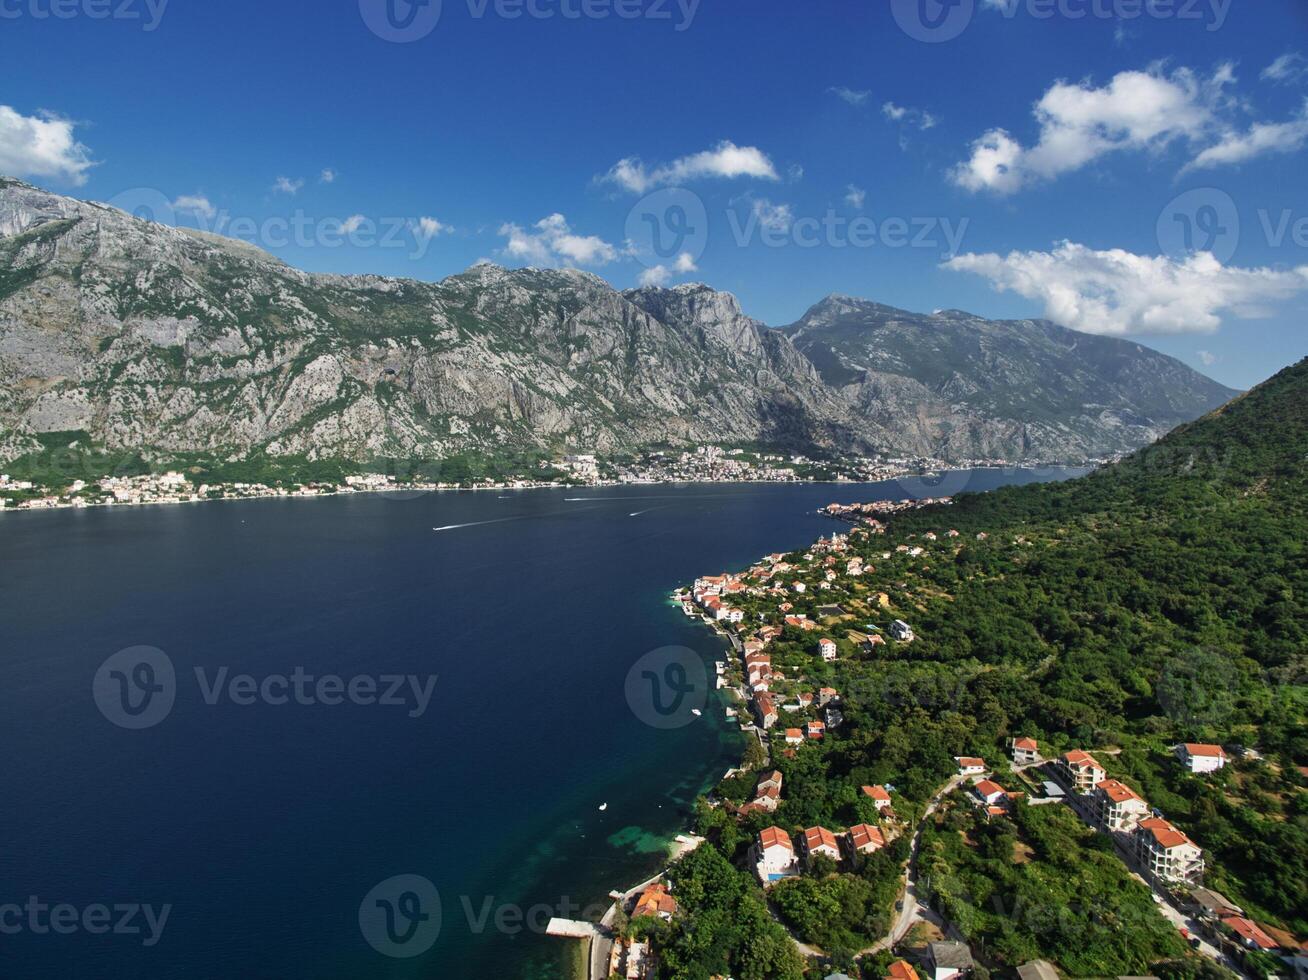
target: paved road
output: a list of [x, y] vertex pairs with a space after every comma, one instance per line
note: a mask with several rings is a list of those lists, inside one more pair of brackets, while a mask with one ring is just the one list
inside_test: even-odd
[[965, 782], [967, 777], [955, 775], [931, 799], [916, 829], [911, 844], [910, 855], [904, 874], [904, 885], [902, 905], [890, 932], [873, 946], [861, 951], [860, 955], [877, 952], [892, 948], [903, 940], [916, 921], [924, 917], [943, 929], [944, 923], [939, 921], [935, 914], [921, 905], [917, 889], [917, 868], [922, 831], [929, 817], [935, 812], [943, 798]]

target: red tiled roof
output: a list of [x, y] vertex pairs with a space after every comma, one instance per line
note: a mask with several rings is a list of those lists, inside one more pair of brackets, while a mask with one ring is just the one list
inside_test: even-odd
[[1014, 740], [1014, 748], [1025, 750], [1034, 751], [1038, 749], [1038, 741], [1032, 738], [1026, 737], [1021, 737]]
[[837, 840], [833, 832], [822, 827], [816, 826], [804, 830], [805, 845], [807, 850], [811, 851], [820, 846], [825, 846], [835, 849], [837, 848]]
[[878, 828], [863, 824], [859, 824], [850, 828], [849, 833], [851, 842], [855, 849], [861, 851], [869, 847], [876, 849], [886, 846], [883, 834]]
[[759, 838], [760, 846], [765, 850], [774, 846], [780, 846], [793, 852], [793, 844], [788, 834], [779, 828], [769, 827], [760, 831]]
[[988, 780], [982, 780], [975, 785], [975, 790], [983, 797], [988, 797], [997, 793], [1002, 794], [1006, 792], [1003, 788], [993, 781]]
[[1279, 945], [1272, 937], [1255, 923], [1245, 917], [1235, 916], [1228, 916], [1221, 919], [1222, 923], [1232, 929], [1243, 939], [1265, 950], [1277, 949]]
[[887, 980], [919, 980], [919, 976], [913, 967], [904, 960], [899, 960], [891, 964], [887, 971]]
[[890, 801], [891, 797], [888, 791], [882, 786], [863, 786], [862, 791], [864, 795], [879, 801]]
[[1184, 747], [1189, 755], [1193, 756], [1210, 757], [1224, 757], [1224, 752], [1221, 746], [1213, 744], [1197, 743], [1185, 743]]
[[1139, 800], [1143, 802], [1139, 796], [1127, 786], [1119, 781], [1112, 779], [1106, 779], [1098, 784], [1097, 789], [1106, 795], [1113, 803], [1120, 803], [1132, 800]]
[[1087, 766], [1102, 771], [1104, 771], [1102, 766], [1088, 753], [1082, 750], [1074, 750], [1067, 753], [1063, 756], [1063, 760], [1070, 766], [1077, 767], [1083, 767]]
[[1148, 818], [1140, 822], [1140, 828], [1152, 835], [1159, 846], [1167, 850], [1186, 844], [1191, 843], [1184, 833], [1178, 830], [1167, 821], [1161, 818]]

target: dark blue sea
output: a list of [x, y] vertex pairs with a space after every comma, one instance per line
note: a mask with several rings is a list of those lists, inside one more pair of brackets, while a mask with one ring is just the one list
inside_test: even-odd
[[[670, 728], [648, 725], [624, 694], [631, 667], [652, 650], [686, 646], [709, 667], [723, 655], [720, 641], [667, 602], [667, 592], [699, 575], [740, 567], [769, 552], [797, 548], [842, 527], [814, 513], [824, 504], [936, 494], [933, 485], [911, 481], [870, 485], [749, 485], [384, 495], [0, 515], [0, 977], [77, 978], [562, 978], [567, 942], [540, 935], [550, 914], [569, 916], [660, 868], [666, 843], [686, 826], [691, 805], [739, 757], [739, 737], [714, 698], [692, 723]], [[948, 491], [1059, 477], [1068, 473], [990, 470], [947, 479]], [[411, 677], [431, 695], [422, 702], [410, 687], [383, 699], [390, 677]], [[356, 688], [313, 687], [328, 675]]]

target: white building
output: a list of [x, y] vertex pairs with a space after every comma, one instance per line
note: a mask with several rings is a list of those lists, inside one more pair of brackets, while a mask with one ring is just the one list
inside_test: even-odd
[[1163, 818], [1151, 817], [1140, 821], [1135, 830], [1137, 857], [1143, 867], [1156, 878], [1166, 882], [1198, 884], [1202, 881], [1204, 866], [1201, 849], [1184, 834]]
[[902, 642], [912, 642], [915, 638], [915, 634], [911, 626], [902, 620], [895, 620], [890, 627], [890, 632], [895, 639]]
[[765, 884], [798, 874], [798, 865], [793, 844], [787, 834], [779, 828], [771, 827], [761, 831], [752, 849], [752, 857], [759, 880]]
[[1129, 831], [1134, 829], [1140, 821], [1148, 817], [1150, 812], [1148, 804], [1125, 784], [1113, 779], [1104, 779], [1094, 789], [1092, 798], [1099, 821], [1110, 831]]
[[1182, 764], [1192, 773], [1201, 774], [1215, 771], [1224, 767], [1226, 763], [1226, 756], [1221, 746], [1213, 744], [1191, 743], [1186, 743], [1176, 746], [1175, 751]]

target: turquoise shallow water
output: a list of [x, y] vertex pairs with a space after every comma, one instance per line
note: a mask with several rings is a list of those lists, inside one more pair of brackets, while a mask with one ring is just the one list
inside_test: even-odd
[[[156, 944], [139, 934], [41, 933], [27, 926], [0, 937], [5, 976], [356, 978], [558, 977], [563, 946], [539, 934], [549, 914], [573, 914], [658, 869], [666, 842], [684, 827], [693, 798], [734, 762], [739, 743], [715, 702], [683, 729], [659, 730], [642, 723], [623, 697], [627, 672], [644, 653], [671, 645], [686, 646], [711, 665], [722, 643], [666, 602], [666, 592], [700, 574], [740, 566], [767, 552], [801, 546], [839, 526], [813, 513], [823, 503], [905, 496], [905, 487], [891, 485], [679, 487], [431, 494], [409, 501], [377, 496], [9, 515], [0, 518], [0, 717], [6, 791], [0, 799], [8, 846], [0, 850], [0, 903], [135, 904], [172, 908]], [[438, 675], [426, 712], [384, 705], [206, 702], [195, 668], [211, 679], [222, 667], [239, 674]], [[175, 704], [158, 725], [133, 732], [111, 723], [91, 695], [95, 673], [110, 654], [142, 644], [162, 650], [177, 673]], [[434, 941], [421, 956], [399, 960], [376, 953], [359, 926], [360, 905], [376, 884], [397, 875], [421, 875], [439, 890], [441, 915]], [[1037, 474], [980, 471], [965, 478], [972, 489], [1037, 478]]]

